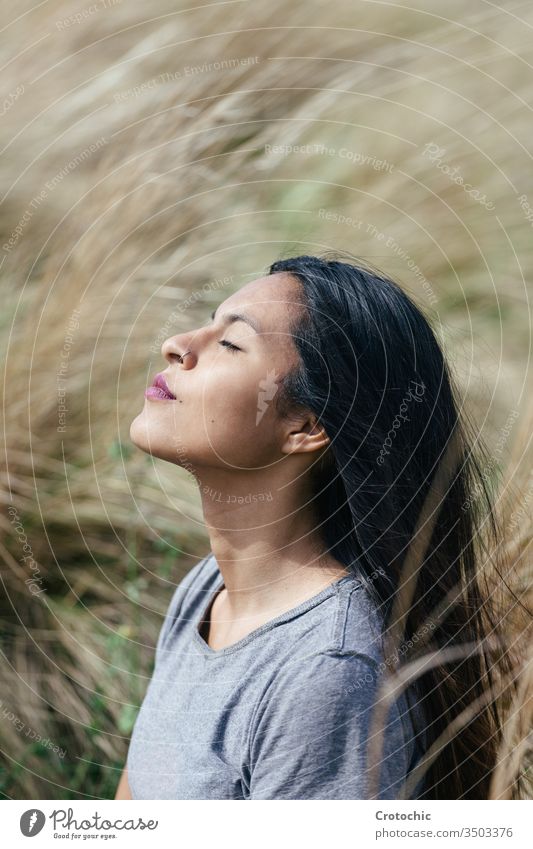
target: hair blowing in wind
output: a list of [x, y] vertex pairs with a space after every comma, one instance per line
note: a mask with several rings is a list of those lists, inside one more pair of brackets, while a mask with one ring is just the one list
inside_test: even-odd
[[[425, 774], [424, 799], [487, 799], [502, 740], [502, 699], [516, 692], [516, 661], [504, 635], [496, 589], [500, 540], [497, 520], [481, 470], [483, 450], [479, 437], [471, 436], [445, 357], [425, 316], [393, 280], [360, 262], [333, 259], [305, 255], [280, 260], [270, 265], [269, 273], [289, 272], [301, 282], [305, 307], [292, 331], [302, 364], [284, 382], [276, 400], [282, 410], [301, 404], [316, 413], [331, 439], [331, 447], [314, 470], [317, 519], [327, 545], [338, 560], [359, 573], [383, 614], [385, 667], [368, 747], [371, 778], [378, 781], [381, 728], [392, 696], [405, 687], [422, 708], [424, 727], [417, 728], [427, 754], [405, 788], [406, 792]], [[511, 780], [502, 792], [518, 794], [518, 784]]]

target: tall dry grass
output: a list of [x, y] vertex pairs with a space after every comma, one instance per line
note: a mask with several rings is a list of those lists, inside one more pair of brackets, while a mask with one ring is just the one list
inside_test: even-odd
[[[282, 254], [344, 247], [397, 277], [435, 323], [482, 436], [493, 449], [494, 464], [487, 470], [506, 529], [505, 573], [515, 597], [505, 597], [510, 641], [519, 647], [515, 672], [522, 682], [520, 711], [509, 707], [506, 735], [514, 757], [503, 756], [499, 788], [516, 772], [530, 769], [531, 672], [525, 644], [531, 600], [531, 410], [528, 406], [530, 328], [528, 293], [533, 247], [525, 202], [533, 203], [531, 156], [531, 9], [525, 4], [448, 3], [374, 4], [350, 1], [258, 4], [239, 0], [204, 5], [156, 0], [148, 6], [124, 0], [83, 15], [78, 3], [53, 1], [43, 4], [19, 3], [3, 15], [0, 286], [2, 294], [0, 341], [4, 355], [1, 552], [2, 564], [1, 628], [0, 789], [5, 798], [108, 798], [114, 794], [132, 726], [152, 668], [153, 648], [173, 587], [208, 546], [196, 486], [187, 473], [133, 450], [128, 437], [130, 420], [141, 408], [144, 382], [163, 363], [157, 350], [163, 338], [204, 319], [216, 304]], [[66, 428], [60, 432], [58, 376], [66, 378]], [[450, 173], [454, 168], [479, 195], [467, 194]], [[281, 154], [273, 145], [318, 146]]]

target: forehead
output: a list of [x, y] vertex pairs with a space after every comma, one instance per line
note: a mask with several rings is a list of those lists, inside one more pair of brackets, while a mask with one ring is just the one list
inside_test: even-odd
[[302, 298], [301, 291], [301, 284], [287, 273], [277, 273], [258, 278], [246, 284], [224, 301], [219, 307], [220, 312], [228, 312], [233, 309], [245, 313], [256, 319], [264, 333], [288, 331], [290, 318], [301, 309]]

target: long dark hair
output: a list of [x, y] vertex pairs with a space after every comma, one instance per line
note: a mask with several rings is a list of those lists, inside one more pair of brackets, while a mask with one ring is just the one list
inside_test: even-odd
[[487, 452], [460, 406], [450, 371], [429, 321], [398, 284], [360, 260], [342, 261], [328, 253], [321, 257], [304, 255], [277, 260], [269, 268], [269, 273], [287, 272], [302, 285], [301, 309], [296, 309], [290, 330], [301, 359], [297, 367], [282, 379], [275, 401], [280, 414], [301, 408], [315, 413], [331, 440], [328, 450], [312, 467], [315, 506], [326, 549], [347, 567], [357, 572], [383, 614], [385, 649], [391, 650], [386, 635], [412, 647], [398, 659], [404, 664], [429, 650], [442, 652], [424, 667], [407, 691], [415, 692], [425, 727], [417, 727], [417, 714], [413, 715], [417, 738], [423, 740], [427, 757], [422, 799], [488, 798], [491, 775], [497, 759], [501, 721], [498, 693], [512, 677], [512, 661], [505, 648], [497, 610], [483, 576], [498, 548], [499, 529], [482, 464]]

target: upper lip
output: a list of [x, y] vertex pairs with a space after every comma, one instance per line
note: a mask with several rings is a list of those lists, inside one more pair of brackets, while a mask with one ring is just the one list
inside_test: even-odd
[[152, 386], [157, 387], [163, 390], [171, 399], [176, 399], [176, 397], [170, 390], [162, 373], [158, 373], [155, 377], [153, 381]]

